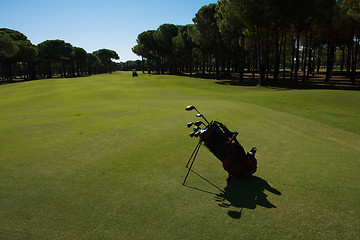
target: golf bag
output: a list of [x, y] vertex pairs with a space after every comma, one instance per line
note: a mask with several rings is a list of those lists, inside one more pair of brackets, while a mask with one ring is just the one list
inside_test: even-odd
[[231, 175], [239, 177], [246, 177], [251, 175], [256, 172], [257, 168], [257, 161], [255, 157], [256, 148], [254, 148], [247, 154], [244, 149], [241, 145], [236, 138], [237, 134], [236, 132], [230, 132], [225, 125], [221, 123], [216, 121], [212, 121], [207, 127], [201, 130], [200, 139], [209, 150], [211, 152], [222, 162], [224, 170], [225, 170]]
[[[212, 153], [222, 162], [223, 167], [229, 174], [229, 176], [246, 177], [250, 176], [256, 172], [257, 168], [257, 162], [255, 155], [257, 149], [254, 146], [247, 154], [236, 138], [239, 133], [229, 131], [225, 125], [216, 121], [209, 122], [193, 105], [186, 107], [187, 112], [194, 109], [198, 112], [197, 117], [201, 117], [205, 120], [206, 124], [201, 121], [198, 121], [194, 123], [191, 122], [187, 124], [188, 128], [195, 124], [194, 132], [190, 133], [190, 137], [199, 137], [199, 142], [191, 155], [186, 167], [189, 169], [184, 181], [183, 184], [184, 185], [190, 171], [200, 148], [203, 143], [208, 149]], [[201, 124], [205, 126], [204, 128], [200, 128]]]

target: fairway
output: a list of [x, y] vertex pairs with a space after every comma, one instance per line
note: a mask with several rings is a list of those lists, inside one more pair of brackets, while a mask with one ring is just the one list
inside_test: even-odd
[[[212, 80], [176, 76], [139, 74], [139, 78], [132, 78], [130, 71], [96, 76], [64, 79], [51, 79], [0, 85], [0, 239], [360, 239], [360, 92], [337, 90], [298, 90], [224, 85]], [[213, 186], [194, 174], [190, 174], [186, 186], [181, 186], [186, 173], [185, 165], [198, 140], [189, 136], [190, 130], [185, 126], [188, 122], [196, 120], [193, 112], [184, 112], [185, 106], [194, 104], [207, 118], [223, 122], [230, 130], [239, 132], [238, 140], [246, 150], [257, 147], [258, 170], [253, 177], [244, 180], [234, 179], [227, 185], [227, 175], [220, 162], [205, 148], [201, 148], [193, 168], [196, 172], [218, 187]], [[219, 188], [225, 190], [225, 194], [221, 197]]]

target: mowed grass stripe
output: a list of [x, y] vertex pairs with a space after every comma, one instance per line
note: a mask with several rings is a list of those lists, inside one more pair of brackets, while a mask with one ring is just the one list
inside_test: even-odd
[[[306, 117], [334, 127], [360, 134], [360, 128], [358, 123], [360, 120], [359, 95], [358, 91], [310, 90], [275, 89], [260, 87], [244, 87], [232, 86], [220, 84], [223, 81], [217, 81], [202, 79], [196, 81], [192, 78], [174, 77], [171, 79], [167, 79], [166, 76], [150, 76], [149, 80], [154, 79], [156, 84], [162, 87], [192, 94], [198, 96], [233, 100], [240, 103], [246, 102], [262, 106], [276, 110]], [[208, 84], [210, 83], [218, 83], [216, 84]]]

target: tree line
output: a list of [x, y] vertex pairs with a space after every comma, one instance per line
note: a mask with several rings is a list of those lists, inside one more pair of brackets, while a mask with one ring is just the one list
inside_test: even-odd
[[47, 40], [37, 45], [32, 44], [30, 40], [25, 35], [18, 31], [5, 28], [0, 28], [0, 77], [1, 83], [12, 81], [15, 77], [20, 77], [26, 80], [31, 80], [41, 78], [51, 78], [55, 75], [62, 77], [71, 77], [96, 74], [105, 73], [110, 73], [115, 70], [115, 64], [111, 59], [119, 59], [118, 55], [115, 51], [107, 49], [101, 49], [88, 54], [83, 48], [74, 46], [62, 40]]
[[260, 86], [271, 78], [275, 82], [282, 78], [288, 77], [296, 84], [300, 81], [304, 81], [323, 68], [326, 75], [325, 82], [329, 82], [336, 65], [354, 84], [358, 67], [360, 38], [360, 0], [219, 0], [217, 3], [206, 5], [199, 9], [192, 20], [193, 24], [185, 25], [163, 24], [155, 30], [148, 30], [139, 34], [137, 38], [137, 44], [132, 48], [133, 52], [142, 57], [145, 69], [159, 73], [177, 74], [182, 73], [215, 73], [216, 80], [222, 75], [236, 73], [240, 80], [244, 80], [244, 72], [250, 72], [254, 76], [258, 73]]

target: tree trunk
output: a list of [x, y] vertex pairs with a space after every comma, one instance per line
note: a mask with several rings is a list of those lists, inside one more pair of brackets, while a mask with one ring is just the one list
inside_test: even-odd
[[221, 79], [219, 77], [219, 52], [218, 45], [216, 42], [214, 45], [214, 50], [215, 66], [216, 76], [216, 80], [217, 80]]
[[245, 38], [243, 34], [241, 37], [241, 41], [240, 56], [240, 60], [239, 75], [241, 82], [243, 82], [244, 76], [244, 70], [245, 54]]
[[141, 58], [142, 68], [142, 72], [144, 75], [145, 71], [145, 64], [143, 56]]
[[226, 75], [230, 76], [232, 63], [233, 56], [232, 51], [228, 51], [226, 55], [226, 65], [227, 63], [226, 70]]
[[352, 46], [348, 46], [347, 60], [346, 67], [346, 74], [348, 78], [350, 78], [351, 68], [351, 62], [352, 50]]
[[206, 50], [202, 49], [202, 75], [205, 75], [205, 51]]
[[189, 57], [190, 55], [189, 59], [190, 69], [189, 74], [190, 72], [190, 76], [192, 76], [193, 70], [193, 62], [192, 49], [189, 51]]
[[354, 52], [353, 56], [354, 55], [352, 63], [352, 67], [351, 76], [350, 81], [351, 79], [352, 84], [355, 84], [356, 74], [357, 60], [359, 48], [359, 37], [356, 36], [355, 41], [355, 47]]
[[299, 28], [297, 32], [296, 49], [296, 61], [295, 72], [294, 83], [297, 84], [298, 80], [298, 73], [300, 61], [299, 57], [300, 43], [299, 44], [300, 38], [300, 31]]
[[270, 67], [270, 39], [269, 26], [266, 31], [266, 45], [264, 53], [265, 59], [265, 67], [266, 77], [266, 81], [267, 83], [269, 79]]
[[297, 84], [298, 78], [298, 74], [300, 62], [300, 30], [297, 31], [296, 42], [296, 57], [295, 72], [294, 83]]
[[342, 51], [342, 52], [341, 64], [340, 69], [342, 73], [344, 69], [345, 59], [345, 45], [342, 45], [341, 49]]
[[328, 43], [327, 52], [327, 63], [326, 74], [325, 83], [327, 83], [329, 82], [332, 75], [333, 69], [334, 61], [336, 46], [335, 47], [333, 43]]
[[47, 63], [47, 74], [48, 72], [47, 76], [48, 78], [52, 78], [52, 64], [49, 60]]
[[306, 82], [305, 81], [306, 73], [307, 61], [307, 57], [308, 47], [309, 49], [308, 44], [308, 34], [306, 30], [306, 37], [305, 46], [303, 48], [303, 53], [304, 51], [303, 58], [303, 74], [302, 83]]
[[259, 52], [257, 45], [257, 40], [256, 37], [253, 43], [252, 65], [252, 79], [255, 79], [255, 73], [257, 72], [258, 62], [258, 50]]
[[225, 59], [226, 52], [224, 47], [223, 44], [221, 44], [220, 49], [220, 51], [218, 51], [218, 57], [220, 60], [221, 64], [221, 68], [223, 75], [226, 75]]
[[81, 63], [77, 62], [76, 61], [76, 65], [77, 69], [76, 67], [77, 73], [78, 78], [80, 75], [81, 67]]
[[212, 55], [211, 54], [207, 54], [209, 55], [208, 58], [208, 73], [211, 74], [212, 70]]
[[274, 74], [273, 81], [277, 83], [278, 77], [280, 66], [280, 62], [279, 45], [279, 31], [277, 27], [276, 26], [275, 33], [275, 52], [274, 69]]
[[294, 40], [293, 38], [292, 51], [291, 65], [291, 69], [290, 78], [292, 82], [294, 78], [293, 76], [294, 74], [294, 66], [296, 47], [295, 48], [296, 42], [295, 38]]
[[317, 67], [317, 72], [316, 70], [317, 74], [319, 74], [320, 70], [321, 62], [321, 57], [323, 48], [320, 46], [318, 52]]
[[266, 68], [265, 70], [265, 61], [264, 46], [262, 36], [263, 38], [262, 30], [259, 30], [257, 27], [257, 42], [258, 56], [259, 75], [260, 75], [259, 80], [259, 84], [261, 87], [264, 83], [265, 77]]
[[31, 80], [35, 80], [36, 78], [36, 64], [34, 62], [30, 62], [28, 63], [29, 69], [29, 79]]
[[311, 30], [309, 42], [310, 42], [309, 45], [309, 55], [307, 76], [307, 80], [311, 79], [310, 78], [309, 74], [312, 73], [313, 73], [312, 62], [312, 56], [313, 40], [313, 31]]
[[64, 60], [61, 60], [61, 76], [62, 78], [66, 77], [65, 62]]
[[287, 35], [285, 31], [284, 42], [284, 44], [283, 49], [284, 47], [283, 54], [283, 81], [285, 81], [286, 75], [286, 45]]

